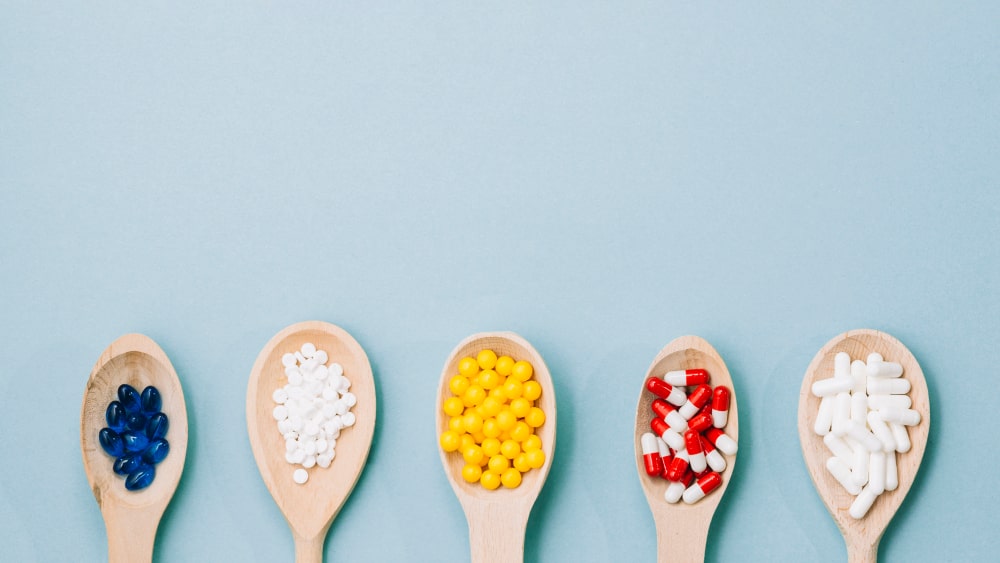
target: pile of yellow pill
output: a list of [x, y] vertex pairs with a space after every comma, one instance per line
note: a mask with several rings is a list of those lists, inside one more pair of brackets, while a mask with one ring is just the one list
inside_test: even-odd
[[501, 486], [514, 489], [520, 485], [523, 473], [542, 467], [546, 463], [541, 440], [534, 431], [545, 423], [545, 412], [534, 404], [543, 393], [540, 384], [533, 379], [533, 366], [525, 360], [517, 361], [507, 355], [498, 358], [494, 350], [482, 350], [476, 357], [463, 357], [458, 364], [458, 373], [450, 378], [449, 388], [452, 395], [443, 402], [443, 411], [449, 417], [448, 428], [440, 436], [440, 446], [446, 452], [455, 452], [463, 456], [465, 464], [462, 470], [462, 478], [469, 483], [479, 482], [486, 490], [494, 490]]

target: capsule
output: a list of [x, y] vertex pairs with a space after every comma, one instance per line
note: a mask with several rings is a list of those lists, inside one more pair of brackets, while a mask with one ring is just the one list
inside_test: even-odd
[[892, 491], [898, 488], [898, 475], [896, 455], [895, 452], [886, 452], [886, 466], [885, 489], [887, 491]]
[[139, 412], [130, 412], [126, 418], [126, 430], [138, 431], [142, 430], [146, 427], [147, 420], [145, 416]]
[[860, 444], [870, 452], [882, 450], [882, 442], [863, 425], [851, 423], [846, 435], [860, 443]]
[[854, 495], [860, 494], [861, 486], [854, 482], [852, 473], [848, 464], [841, 458], [837, 456], [829, 457], [826, 463], [827, 469], [831, 474], [845, 489], [849, 494]]
[[912, 401], [908, 395], [873, 394], [868, 396], [868, 405], [870, 409], [877, 410], [887, 408], [908, 409], [912, 407]]
[[162, 406], [162, 398], [157, 388], [153, 386], [147, 386], [140, 395], [141, 410], [146, 416], [150, 416], [160, 411]]
[[886, 471], [886, 456], [885, 452], [879, 451], [870, 453], [869, 470], [868, 485], [875, 494], [880, 494], [885, 491]]
[[718, 473], [713, 471], [699, 477], [697, 481], [684, 492], [683, 499], [686, 504], [692, 504], [700, 500], [721, 485], [721, 477]]
[[694, 473], [699, 474], [706, 470], [707, 464], [706, 458], [701, 443], [701, 438], [698, 432], [690, 430], [684, 434], [685, 442], [685, 448], [689, 458], [689, 462], [691, 469]]
[[652, 409], [657, 416], [664, 419], [671, 428], [678, 433], [682, 433], [688, 429], [688, 422], [677, 412], [676, 408], [664, 399], [655, 399], [652, 404]]
[[152, 464], [158, 464], [166, 457], [169, 452], [169, 445], [167, 441], [163, 439], [157, 439], [152, 441], [142, 453], [142, 458], [145, 463]]
[[826, 436], [831, 430], [833, 416], [835, 396], [826, 396], [821, 399], [820, 405], [814, 426], [814, 431], [817, 435]]
[[142, 452], [148, 445], [149, 441], [146, 435], [142, 432], [125, 431], [121, 436], [123, 441], [124, 447], [127, 452], [136, 453]]
[[117, 458], [113, 465], [113, 471], [119, 475], [127, 475], [130, 473], [142, 463], [141, 456], [138, 454], [133, 454], [127, 453]]
[[668, 383], [674, 386], [693, 386], [708, 383], [709, 379], [709, 375], [707, 371], [703, 369], [690, 369], [688, 370], [682, 370], [670, 371], [663, 375], [663, 379]]
[[875, 378], [897, 378], [901, 376], [904, 371], [900, 363], [881, 361], [879, 362], [870, 362], [867, 366], [867, 376]]
[[120, 402], [127, 412], [131, 413], [141, 411], [141, 397], [138, 391], [128, 384], [122, 384], [118, 389], [118, 397]]
[[642, 434], [640, 440], [646, 474], [650, 476], [659, 476], [663, 471], [662, 461], [657, 444], [657, 440], [654, 434], [648, 432]]
[[896, 423], [905, 426], [914, 426], [920, 423], [921, 416], [918, 411], [911, 409], [901, 409], [889, 407], [878, 410], [879, 415], [884, 421]]
[[815, 396], [820, 397], [835, 395], [839, 393], [848, 392], [854, 388], [853, 378], [847, 378], [833, 377], [815, 381], [811, 387], [811, 391]]
[[134, 491], [143, 489], [149, 486], [155, 478], [155, 466], [142, 463], [127, 475], [125, 482], [125, 486], [127, 490]]
[[854, 464], [854, 451], [843, 439], [832, 434], [828, 434], [823, 438], [823, 442], [832, 453], [843, 461], [845, 465], [850, 466]]
[[663, 439], [669, 446], [675, 450], [679, 450], [683, 448], [684, 444], [684, 439], [679, 433], [670, 428], [668, 424], [661, 418], [653, 418], [650, 423], [653, 433]]
[[112, 401], [108, 406], [106, 412], [106, 420], [110, 429], [116, 432], [121, 432], [126, 429], [127, 419], [127, 413], [125, 409], [119, 401]]
[[678, 481], [670, 483], [664, 494], [665, 501], [672, 504], [678, 503], [686, 489], [691, 483], [694, 478], [693, 474], [689, 469]]
[[720, 473], [724, 471], [727, 465], [725, 459], [717, 449], [712, 444], [712, 443], [703, 437], [701, 437], [702, 447], [705, 453], [706, 460], [708, 465], [712, 470]]
[[708, 428], [705, 433], [706, 438], [719, 450], [726, 455], [735, 455], [738, 449], [737, 442], [722, 431], [716, 428]]
[[834, 362], [834, 378], [851, 378], [851, 359], [849, 354], [845, 352], [840, 352], [835, 355]]
[[649, 391], [662, 398], [666, 399], [666, 401], [676, 406], [684, 405], [687, 398], [683, 390], [672, 386], [668, 383], [661, 379], [656, 377], [647, 378], [646, 387]]
[[146, 436], [151, 440], [165, 438], [169, 427], [168, 417], [163, 413], [157, 413], [150, 417], [145, 427]]
[[853, 423], [865, 424], [868, 413], [868, 402], [867, 395], [862, 393], [853, 393], [850, 397], [850, 418]]
[[852, 393], [864, 394], [867, 393], [867, 367], [864, 361], [856, 360], [851, 365], [851, 375], [853, 382]]
[[702, 407], [708, 403], [712, 395], [712, 390], [710, 386], [706, 384], [700, 384], [690, 395], [685, 403], [680, 407], [679, 412], [685, 419], [690, 420]]
[[842, 392], [837, 394], [834, 398], [833, 417], [831, 429], [832, 433], [838, 436], [844, 436], [848, 431], [851, 421], [850, 417], [851, 413], [851, 395], [847, 392]]
[[882, 449], [887, 452], [894, 452], [896, 449], [896, 443], [892, 432], [888, 426], [877, 412], [873, 411], [867, 414], [867, 422], [873, 433], [879, 440], [882, 444]]
[[904, 425], [890, 422], [888, 425], [893, 435], [893, 437], [896, 443], [896, 452], [905, 453], [909, 451], [911, 447], [911, 442], [908, 435], [908, 431]]
[[869, 467], [871, 459], [871, 454], [862, 447], [854, 448], [854, 460], [852, 466], [852, 476], [855, 483], [859, 486], [865, 486], [869, 478]]
[[869, 394], [877, 394], [900, 395], [907, 394], [912, 389], [909, 380], [900, 378], [874, 378], [869, 376], [867, 380], [867, 390]]
[[117, 457], [122, 455], [124, 451], [124, 444], [120, 435], [111, 429], [109, 428], [104, 428], [99, 433], [99, 441], [104, 451], [109, 455], [113, 457]]
[[701, 432], [713, 426], [713, 419], [710, 409], [707, 413], [704, 409], [697, 414], [688, 421], [688, 428], [697, 432]]
[[717, 386], [713, 392], [711, 406], [712, 404], [712, 413], [713, 425], [720, 429], [725, 427], [728, 419], [728, 413], [730, 402], [730, 392], [728, 388], [724, 386]]
[[672, 461], [673, 457], [670, 452], [670, 448], [663, 439], [657, 437], [656, 439], [660, 457], [662, 462], [662, 470], [660, 475], [664, 480], [668, 480], [667, 474], [667, 470], [671, 461]]
[[864, 517], [878, 496], [870, 487], [865, 487], [850, 506], [849, 513], [854, 519], [860, 519]]
[[689, 471], [689, 460], [685, 449], [679, 449], [676, 453], [668, 469], [668, 480], [673, 481], [680, 481], [686, 472]]

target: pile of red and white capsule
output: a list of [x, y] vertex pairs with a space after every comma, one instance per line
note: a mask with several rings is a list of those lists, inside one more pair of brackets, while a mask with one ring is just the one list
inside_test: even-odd
[[[652, 432], [643, 433], [640, 440], [646, 474], [670, 481], [663, 498], [672, 505], [682, 499], [688, 504], [695, 504], [722, 484], [721, 474], [728, 465], [721, 452], [732, 457], [737, 451], [737, 442], [722, 431], [728, 420], [730, 390], [724, 386], [717, 386], [713, 389], [709, 384], [709, 373], [703, 369], [668, 371], [662, 378], [650, 377], [646, 382], [646, 389], [658, 397], [652, 403], [652, 409], [656, 416], [651, 421]], [[682, 387], [693, 388], [689, 395]]]
[[856, 519], [863, 518], [879, 495], [898, 488], [897, 454], [910, 451], [911, 444], [906, 426], [919, 425], [921, 417], [918, 411], [911, 409], [910, 382], [902, 377], [904, 368], [898, 363], [885, 361], [879, 353], [870, 354], [866, 361], [852, 360], [847, 352], [840, 352], [834, 357], [834, 376], [814, 382], [811, 389], [813, 394], [821, 399], [814, 427], [815, 433], [822, 436], [825, 444], [834, 455], [827, 460], [826, 468], [848, 492], [856, 497], [849, 510], [850, 515]]

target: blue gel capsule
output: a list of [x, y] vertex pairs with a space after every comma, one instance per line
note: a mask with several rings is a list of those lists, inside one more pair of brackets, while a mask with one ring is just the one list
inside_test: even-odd
[[127, 415], [126, 420], [126, 429], [129, 430], [138, 432], [145, 429], [147, 422], [147, 418], [142, 414], [138, 412], [132, 412]]
[[158, 390], [153, 386], [147, 386], [143, 391], [141, 395], [141, 410], [146, 416], [150, 416], [161, 410], [162, 404], [161, 396]]
[[124, 445], [126, 451], [132, 453], [138, 453], [143, 451], [149, 444], [149, 440], [143, 432], [126, 431], [121, 435]]
[[129, 413], [141, 411], [141, 397], [137, 390], [128, 384], [122, 384], [118, 389], [118, 398], [122, 405]]
[[127, 414], [121, 403], [117, 401], [113, 401], [108, 406], [106, 412], [106, 420], [110, 428], [116, 432], [122, 432], [126, 427], [126, 418]]
[[163, 413], [158, 413], [150, 417], [145, 428], [147, 437], [151, 440], [162, 438], [165, 438], [169, 426], [168, 417]]
[[142, 459], [145, 463], [153, 465], [160, 463], [169, 454], [169, 445], [167, 441], [163, 439], [156, 439], [151, 442], [142, 455]]
[[127, 475], [136, 469], [142, 462], [141, 456], [136, 454], [126, 454], [117, 458], [113, 466], [113, 471], [119, 475]]
[[99, 433], [99, 441], [102, 447], [107, 454], [114, 457], [121, 456], [124, 451], [124, 444], [120, 434], [109, 428], [104, 428]]
[[127, 490], [134, 491], [144, 489], [152, 483], [155, 477], [155, 467], [141, 462], [139, 466], [129, 473], [125, 481], [125, 486]]

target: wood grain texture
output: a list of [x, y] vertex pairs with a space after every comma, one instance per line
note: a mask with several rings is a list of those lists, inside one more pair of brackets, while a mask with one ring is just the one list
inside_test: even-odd
[[712, 518], [730, 482], [739, 452], [733, 456], [724, 456], [727, 464], [720, 487], [695, 504], [688, 505], [681, 501], [676, 504], [668, 504], [663, 497], [670, 481], [646, 475], [640, 439], [643, 433], [651, 431], [650, 422], [655, 417], [650, 406], [656, 397], [644, 388], [647, 377], [662, 377], [667, 371], [701, 368], [709, 372], [711, 386], [723, 385], [729, 387], [731, 394], [730, 408], [725, 433], [738, 443], [739, 439], [738, 394], [728, 369], [718, 352], [705, 340], [696, 336], [683, 336], [672, 341], [659, 352], [642, 380], [637, 382], [641, 390], [636, 411], [634, 448], [639, 479], [654, 518], [657, 534], [658, 561], [698, 562], [704, 560], [708, 534]]
[[[264, 482], [289, 524], [295, 541], [297, 562], [322, 562], [324, 540], [331, 524], [355, 486], [365, 465], [371, 445], [376, 421], [376, 393], [372, 369], [366, 354], [358, 342], [341, 327], [321, 321], [307, 321], [289, 326], [274, 336], [264, 347], [258, 356], [249, 378], [246, 407], [248, 432], [252, 450]], [[272, 415], [275, 404], [272, 398], [273, 391], [288, 383], [281, 360], [285, 353], [298, 351], [307, 341], [328, 353], [328, 365], [336, 362], [343, 366], [345, 375], [351, 382], [350, 391], [356, 395], [357, 403], [351, 410], [356, 416], [356, 425], [342, 430], [336, 445], [336, 455], [329, 468], [315, 467], [309, 470], [309, 480], [301, 486], [292, 480], [292, 472], [300, 466], [289, 464], [285, 458], [285, 442]]]
[[524, 473], [521, 485], [514, 489], [500, 488], [491, 492], [476, 484], [466, 483], [460, 474], [465, 462], [460, 454], [444, 452], [435, 442], [447, 477], [465, 512], [469, 527], [472, 563], [509, 563], [523, 560], [525, 531], [532, 507], [547, 478], [553, 459], [556, 436], [556, 399], [550, 373], [540, 354], [523, 338], [512, 332], [476, 333], [462, 341], [452, 352], [446, 361], [440, 377], [438, 397], [435, 406], [437, 430], [436, 438], [447, 429], [448, 417], [444, 414], [442, 406], [444, 400], [452, 396], [448, 386], [449, 379], [458, 372], [458, 361], [467, 356], [475, 357], [481, 350], [491, 349], [499, 356], [507, 355], [516, 360], [526, 360], [532, 364], [534, 371], [533, 378], [542, 386], [542, 395], [535, 404], [546, 413], [546, 421], [535, 433], [541, 438], [546, 460], [543, 467]]
[[[158, 524], [178, 485], [185, 462], [188, 437], [187, 411], [182, 388], [173, 366], [161, 348], [149, 337], [139, 334], [127, 334], [113, 342], [100, 356], [89, 377], [83, 399], [81, 415], [81, 446], [85, 472], [104, 519], [108, 538], [109, 561], [115, 563], [151, 561]], [[159, 390], [163, 401], [162, 411], [169, 417], [169, 428], [166, 438], [170, 446], [169, 454], [156, 468], [156, 477], [151, 485], [141, 491], [127, 491], [123, 478], [113, 473], [113, 459], [104, 452], [99, 441], [99, 431], [107, 426], [105, 415], [108, 404], [117, 399], [117, 388], [123, 384], [129, 384], [141, 392], [146, 386], [153, 385]]]
[[[931, 421], [928, 391], [924, 375], [916, 359], [905, 346], [892, 336], [875, 330], [861, 329], [846, 332], [832, 339], [816, 355], [806, 371], [800, 391], [798, 418], [798, 428], [804, 459], [818, 493], [843, 534], [847, 545], [849, 562], [873, 562], [877, 559], [878, 544], [888, 524], [900, 506], [913, 483], [924, 453]], [[811, 391], [813, 381], [832, 377], [834, 372], [834, 358], [838, 352], [847, 352], [853, 360], [866, 360], [869, 353], [878, 352], [888, 361], [900, 363], [904, 368], [902, 378], [910, 380], [912, 408], [921, 413], [921, 423], [908, 429], [912, 446], [909, 452], [897, 455], [899, 481], [898, 488], [880, 495], [864, 518], [856, 520], [850, 516], [849, 509], [855, 497], [849, 494], [826, 469], [825, 462], [833, 455], [813, 429], [820, 401]]]

